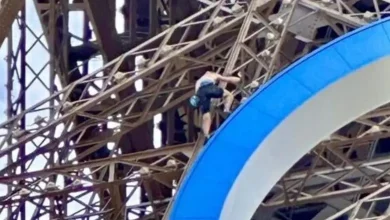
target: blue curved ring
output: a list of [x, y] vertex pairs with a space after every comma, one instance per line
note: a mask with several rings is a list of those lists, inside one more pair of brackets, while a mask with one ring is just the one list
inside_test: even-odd
[[354, 73], [354, 71], [380, 58], [390, 54], [390, 24], [389, 19], [385, 19], [356, 30], [322, 47], [303, 58], [286, 69], [253, 95], [238, 109], [231, 116], [219, 129], [200, 154], [188, 172], [179, 190], [171, 211], [170, 220], [200, 219], [205, 220], [219, 219], [226, 198], [234, 182], [248, 159], [270, 132], [290, 114], [305, 102], [316, 95], [320, 91], [344, 77]]

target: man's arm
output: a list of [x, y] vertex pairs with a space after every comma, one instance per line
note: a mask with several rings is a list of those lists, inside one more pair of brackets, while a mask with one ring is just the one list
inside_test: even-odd
[[221, 76], [223, 75], [216, 74], [217, 76], [217, 78], [219, 81], [228, 82], [229, 84], [230, 80], [229, 82], [229, 77]]
[[200, 86], [200, 83], [198, 79], [195, 84], [195, 92], [196, 94]]
[[239, 83], [241, 79], [239, 77], [229, 76], [228, 77], [219, 75], [220, 74], [215, 74], [217, 75], [217, 79], [220, 81], [223, 81], [228, 83], [237, 84]]

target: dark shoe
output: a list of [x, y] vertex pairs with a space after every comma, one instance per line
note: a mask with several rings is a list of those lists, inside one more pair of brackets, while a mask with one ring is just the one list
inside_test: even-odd
[[207, 136], [205, 134], [204, 145], [206, 145], [209, 140], [210, 140], [212, 135], [214, 134], [212, 133]]
[[204, 147], [208, 142], [209, 140], [209, 137], [205, 137], [204, 143]]
[[231, 113], [229, 110], [229, 112], [223, 111], [224, 112], [220, 112], [220, 114], [224, 119], [228, 118]]

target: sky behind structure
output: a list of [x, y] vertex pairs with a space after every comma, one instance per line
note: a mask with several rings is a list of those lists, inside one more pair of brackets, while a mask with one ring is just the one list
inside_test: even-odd
[[[31, 83], [30, 87], [26, 92], [26, 102], [27, 108], [48, 97], [50, 92], [44, 87], [49, 87], [49, 66], [45, 66], [46, 62], [49, 61], [49, 55], [44, 46], [48, 47], [44, 37], [42, 37], [44, 47], [39, 43], [35, 44], [31, 51], [27, 54], [26, 61], [29, 68], [26, 68], [26, 85]], [[7, 60], [6, 60], [8, 45], [6, 40], [0, 49], [0, 70], [2, 74], [0, 74], [0, 121], [3, 122], [7, 120], [6, 110], [7, 106], [7, 91], [5, 85], [7, 82]], [[39, 36], [43, 33], [41, 25], [34, 5], [34, 1], [26, 1], [26, 18], [27, 26], [33, 30], [34, 34]], [[83, 30], [83, 12], [70, 12], [69, 21], [69, 32], [81, 38], [82, 38]], [[124, 32], [124, 21], [123, 16], [119, 12], [120, 7], [124, 4], [124, 0], [117, 0], [116, 28], [119, 33]], [[89, 71], [93, 71], [103, 66], [102, 57], [98, 56], [89, 61]], [[46, 159], [41, 157], [39, 160], [34, 160], [29, 169], [30, 171], [43, 169], [45, 165]], [[13, 47], [15, 51], [20, 37], [18, 25], [14, 22], [13, 29]], [[46, 110], [45, 112], [40, 112], [34, 115], [26, 117], [27, 125], [34, 124], [34, 118], [38, 115], [42, 117], [48, 117], [50, 111]], [[155, 125], [154, 132], [154, 141], [155, 147], [161, 147], [161, 132]], [[36, 37], [27, 30], [26, 33], [26, 39], [27, 49], [36, 42]], [[71, 202], [68, 207], [70, 213], [82, 208], [77, 202]], [[15, 76], [14, 85], [13, 100], [19, 95], [19, 86]], [[27, 216], [28, 220], [36, 207], [31, 204], [27, 203]], [[40, 78], [45, 83], [41, 83], [38, 79], [33, 80], [34, 76], [33, 72], [29, 69], [30, 67], [36, 72], [42, 71]], [[135, 199], [130, 200], [126, 205], [133, 205], [138, 204], [139, 190], [134, 197]], [[7, 187], [0, 184], [0, 196], [7, 195]], [[82, 42], [72, 38], [71, 45], [76, 46], [82, 44]], [[26, 154], [36, 149], [34, 146], [28, 145], [26, 148]], [[142, 80], [135, 83], [138, 91], [142, 89]], [[61, 188], [63, 185], [63, 179], [60, 177], [56, 184]], [[161, 120], [161, 115], [157, 115], [154, 121], [156, 125]], [[83, 197], [82, 201], [89, 202], [91, 194]], [[0, 161], [0, 169], [5, 167], [7, 161]], [[0, 219], [5, 219], [4, 213], [1, 213]], [[0, 131], [0, 138], [6, 131]], [[69, 157], [75, 157], [74, 153]], [[16, 155], [14, 155], [14, 160], [16, 159]], [[57, 82], [57, 86], [61, 85]], [[42, 185], [43, 189], [46, 186]], [[77, 192], [72, 195], [77, 195]]]

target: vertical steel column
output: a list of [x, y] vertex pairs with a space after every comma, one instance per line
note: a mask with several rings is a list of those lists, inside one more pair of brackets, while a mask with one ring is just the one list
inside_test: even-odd
[[[25, 111], [26, 107], [26, 36], [26, 20], [25, 15], [26, 11], [24, 5], [20, 12], [19, 23], [20, 36], [16, 54], [14, 53], [13, 42], [13, 31], [11, 27], [8, 37], [8, 44], [7, 67], [8, 74], [7, 85], [7, 117], [11, 118], [18, 114]], [[26, 212], [25, 201], [21, 201], [14, 214], [11, 205], [8, 209], [8, 219], [13, 219], [15, 214], [17, 219], [26, 220]], [[8, 128], [9, 135], [15, 130], [25, 131], [26, 127], [26, 123], [25, 116], [22, 116], [19, 124], [14, 124]], [[14, 76], [17, 75], [17, 82], [20, 86], [19, 96], [14, 101], [12, 92], [14, 87]], [[25, 144], [19, 145], [18, 159], [20, 160], [25, 157]], [[24, 163], [20, 165], [20, 173], [26, 172], [26, 166]], [[12, 153], [7, 155], [8, 164], [13, 163]], [[7, 141], [8, 144], [12, 144], [13, 135], [10, 135]], [[8, 193], [13, 193], [13, 187], [8, 186]], [[26, 181], [22, 180], [17, 183], [19, 185], [24, 185]], [[18, 61], [18, 57], [20, 57], [19, 64]], [[16, 173], [16, 170], [11, 171]]]
[[195, 139], [196, 135], [194, 123], [195, 115], [194, 109], [191, 106], [187, 105], [189, 106], [185, 106], [186, 118], [187, 118], [186, 123], [187, 124], [186, 131], [187, 142], [193, 142]]
[[61, 1], [62, 5], [61, 4], [62, 14], [62, 23], [63, 21], [62, 28], [62, 38], [63, 36], [62, 45], [61, 47], [63, 59], [62, 60], [64, 67], [65, 70], [69, 70], [68, 57], [70, 40], [69, 29], [68, 24], [69, 26], [69, 1], [67, 0], [65, 1]]
[[[6, 61], [7, 59], [7, 87], [6, 85], [7, 93], [7, 108], [6, 110], [8, 119], [12, 118], [14, 114], [13, 111], [12, 98], [13, 80], [13, 76], [14, 74], [12, 65], [13, 57], [13, 40], [12, 27], [9, 32], [7, 42], [8, 40], [7, 50], [8, 48], [7, 56]], [[11, 219], [12, 213], [12, 206], [8, 206], [7, 209], [7, 219]], [[13, 163], [12, 154], [13, 153], [9, 153], [7, 156], [7, 165]], [[7, 187], [7, 195], [8, 195], [12, 192], [12, 188], [9, 184]], [[8, 134], [6, 135], [12, 135], [11, 132], [12, 134], [13, 127], [8, 127]], [[8, 146], [12, 144], [12, 138], [8, 138], [7, 142]]]
[[169, 12], [168, 11], [169, 15], [168, 13], [169, 19], [169, 25], [171, 26], [175, 24], [175, 19], [173, 11], [173, 0], [168, 0], [168, 4]]
[[[55, 89], [54, 81], [55, 75], [55, 65], [56, 59], [55, 61], [56, 28], [56, 12], [55, 8], [56, 4], [55, 0], [50, 0], [49, 5], [49, 20], [48, 33], [49, 37], [47, 38], [49, 42], [48, 41], [50, 57], [49, 64], [49, 89], [50, 94], [53, 94]], [[50, 210], [55, 210], [55, 206], [54, 199], [55, 198], [51, 197], [49, 199], [50, 206]], [[48, 162], [51, 167], [54, 163], [54, 151], [50, 153], [49, 161]], [[54, 112], [52, 108], [50, 108], [49, 119], [50, 120], [54, 119]], [[56, 178], [52, 175], [50, 177], [50, 182], [56, 183]], [[51, 107], [55, 105], [54, 100], [51, 100], [49, 104], [50, 106]], [[51, 219], [55, 218], [55, 217], [51, 211], [50, 213], [50, 217]], [[55, 136], [54, 131], [50, 131], [50, 136]]]
[[158, 26], [158, 21], [157, 4], [157, 0], [149, 0], [149, 36], [150, 38], [156, 35], [158, 31], [157, 30]]
[[127, 0], [127, 8], [124, 9], [127, 10], [128, 15], [127, 19], [125, 16], [125, 31], [128, 31], [129, 33], [130, 45], [134, 45], [137, 39], [136, 31], [137, 27], [137, 0]]
[[[56, 23], [55, 14], [56, 16], [55, 7], [55, 0], [50, 0], [49, 5], [49, 27], [48, 32], [49, 36], [48, 41], [49, 39], [49, 44], [50, 62], [49, 66], [50, 76], [50, 86], [49, 84], [50, 93], [53, 93], [55, 88], [54, 87], [55, 70], [54, 66], [55, 60], [55, 47], [56, 39], [55, 41], [56, 27]], [[54, 111], [50, 111], [50, 119], [54, 119]], [[52, 99], [50, 102], [50, 106], [54, 106], [54, 102]]]
[[[83, 42], [84, 44], [88, 43], [91, 38], [91, 31], [89, 27], [89, 20], [87, 12], [84, 11], [83, 31]], [[89, 62], [84, 62], [83, 65], [82, 71], [82, 75], [87, 75], [89, 70]]]
[[[20, 101], [19, 99], [20, 107], [20, 112], [24, 112], [26, 109], [26, 8], [25, 6], [21, 9], [20, 16], [20, 49], [19, 47], [20, 53], [20, 70], [19, 68], [20, 76], [19, 82], [20, 86]], [[26, 220], [26, 204], [24, 200], [20, 204], [20, 208], [21, 220]], [[19, 157], [21, 159], [25, 157], [26, 153], [26, 145], [22, 144], [19, 148], [20, 148]], [[26, 128], [26, 120], [24, 116], [20, 122], [20, 129], [24, 131]], [[21, 174], [26, 172], [26, 167], [24, 163], [20, 166], [21, 170]], [[26, 181], [22, 180], [19, 184], [24, 185]]]
[[175, 126], [176, 119], [175, 114], [175, 113], [176, 110], [171, 110], [167, 111], [166, 116], [166, 137], [165, 137], [167, 141], [166, 141], [165, 145], [173, 145], [174, 141], [174, 135], [176, 131]]

